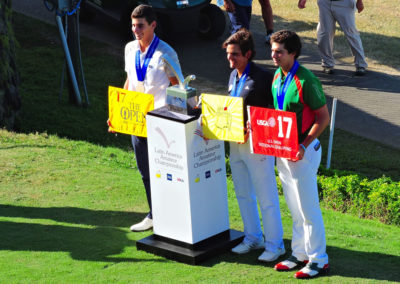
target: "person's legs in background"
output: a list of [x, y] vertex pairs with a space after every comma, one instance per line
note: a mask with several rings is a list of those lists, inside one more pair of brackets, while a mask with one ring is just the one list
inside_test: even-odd
[[228, 12], [228, 14], [231, 24], [231, 34], [232, 34], [236, 33], [239, 29], [244, 27], [245, 28], [249, 30], [250, 24], [251, 15], [252, 7], [250, 6], [241, 6], [232, 1], [233, 4], [235, 8], [233, 12]]
[[266, 34], [265, 39], [267, 44], [270, 44], [270, 37], [272, 34], [274, 29], [273, 22], [273, 13], [272, 8], [270, 2], [270, 0], [259, 0], [260, 6], [261, 6], [262, 16], [266, 30]]

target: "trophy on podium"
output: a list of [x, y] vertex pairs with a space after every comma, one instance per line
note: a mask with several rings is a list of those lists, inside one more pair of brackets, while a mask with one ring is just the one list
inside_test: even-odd
[[162, 60], [170, 69], [174, 74], [178, 80], [179, 85], [170, 86], [166, 90], [166, 102], [168, 110], [179, 113], [189, 115], [194, 115], [198, 113], [195, 107], [197, 105], [198, 99], [195, 88], [189, 87], [189, 82], [196, 79], [195, 75], [190, 75], [185, 78], [182, 74], [180, 67], [167, 55], [163, 55]]

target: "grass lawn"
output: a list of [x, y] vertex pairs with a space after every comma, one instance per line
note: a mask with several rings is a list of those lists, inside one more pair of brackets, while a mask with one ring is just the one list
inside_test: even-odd
[[[242, 256], [226, 253], [196, 266], [182, 264], [136, 250], [135, 242], [151, 234], [151, 232], [130, 233], [129, 226], [143, 218], [147, 209], [144, 192], [128, 137], [121, 135], [116, 136], [108, 133], [105, 123], [107, 116], [107, 85], [121, 85], [124, 76], [121, 59], [109, 54], [105, 46], [89, 40], [82, 40], [88, 89], [92, 90], [90, 109], [77, 108], [67, 104], [65, 93], [58, 104], [57, 91], [59, 87], [59, 71], [62, 64], [62, 52], [56, 41], [57, 36], [55, 28], [16, 14], [14, 28], [19, 41], [18, 58], [21, 75], [21, 93], [23, 101], [22, 122], [19, 134], [0, 129], [0, 283], [29, 283], [34, 282], [57, 283], [132, 283], [177, 283], [187, 282], [224, 283], [284, 283], [294, 281], [292, 273], [278, 273], [273, 270], [273, 265], [258, 264], [257, 258], [261, 251]], [[400, 227], [383, 224], [375, 220], [365, 220], [329, 210], [323, 210], [330, 261], [332, 268], [331, 275], [310, 281], [316, 282], [349, 283], [400, 282]], [[400, 151], [336, 130], [334, 139], [339, 146], [336, 151], [337, 160], [332, 166], [337, 169], [355, 171], [372, 179], [385, 174], [398, 182], [400, 175]], [[231, 229], [243, 230], [231, 180], [228, 178], [228, 199]], [[291, 229], [291, 218], [283, 199], [281, 199], [286, 249], [290, 249]], [[357, 143], [359, 150], [350, 153], [346, 143]], [[380, 152], [379, 157], [364, 154]]]
[[[239, 283], [285, 282], [294, 281], [292, 273], [276, 273], [271, 266], [258, 263], [257, 258], [261, 251], [242, 256], [225, 253], [198, 266], [192, 266], [175, 262], [137, 250], [135, 245], [136, 241], [152, 233], [130, 233], [128, 227], [133, 223], [142, 219], [147, 209], [140, 176], [132, 163], [132, 153], [113, 147], [105, 147], [86, 142], [69, 140], [46, 134], [16, 134], [1, 130], [0, 135], [0, 201], [0, 264], [1, 270], [0, 283], [39, 282], [63, 283], [80, 282], [107, 283], [111, 282], [174, 283], [178, 282]], [[385, 280], [394, 282], [400, 280], [400, 258], [399, 227], [385, 225], [373, 220], [363, 220], [353, 216], [323, 210], [332, 273], [328, 276], [314, 280], [319, 282], [350, 283], [381, 281]], [[228, 187], [230, 222], [232, 229], [242, 230], [242, 224], [231, 181]], [[285, 203], [281, 198], [286, 247], [290, 248], [291, 230], [291, 218]]]

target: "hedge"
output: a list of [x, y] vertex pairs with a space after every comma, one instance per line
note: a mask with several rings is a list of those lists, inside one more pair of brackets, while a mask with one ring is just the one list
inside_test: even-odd
[[[400, 182], [392, 181], [389, 177], [383, 176], [381, 178], [370, 180], [364, 176], [353, 172], [336, 170], [328, 170], [321, 166], [318, 175], [318, 184], [321, 206], [328, 209], [332, 209], [344, 213], [348, 213], [356, 215], [361, 218], [377, 219], [386, 224], [400, 225]], [[227, 176], [231, 176], [229, 161], [226, 157]], [[282, 194], [282, 188], [278, 177], [277, 178], [279, 194]], [[276, 177], [278, 173], [276, 170]]]
[[396, 182], [385, 176], [374, 180], [369, 180], [359, 174], [351, 174], [327, 176], [322, 174], [318, 175], [318, 184], [320, 192], [321, 205], [341, 212], [346, 212], [357, 215], [361, 218], [376, 218], [387, 224], [400, 225], [400, 182]]

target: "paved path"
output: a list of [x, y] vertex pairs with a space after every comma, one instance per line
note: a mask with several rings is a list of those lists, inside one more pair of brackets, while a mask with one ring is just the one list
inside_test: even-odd
[[[315, 73], [321, 80], [328, 99], [328, 106], [331, 107], [332, 98], [336, 97], [338, 101], [336, 117], [336, 127], [391, 146], [400, 150], [400, 77], [387, 75], [383, 73], [370, 71], [363, 77], [353, 77], [354, 66], [348, 65], [336, 65], [335, 75], [326, 75], [321, 72], [320, 62], [318, 54], [305, 52], [300, 58], [300, 62]], [[185, 75], [192, 74], [205, 78], [220, 87], [226, 85], [230, 72], [227, 65], [224, 52], [221, 48], [222, 41], [228, 36], [227, 31], [224, 36], [215, 41], [201, 41], [192, 35], [188, 35], [172, 44], [178, 52]], [[110, 25], [101, 19], [97, 19], [92, 24], [81, 24], [81, 34], [97, 40], [110, 43], [116, 52], [122, 55], [122, 49], [124, 42]], [[54, 15], [46, 10], [42, 0], [13, 0], [13, 7], [16, 11], [54, 24]], [[256, 48], [257, 52], [256, 61], [272, 71], [274, 70], [269, 54], [263, 42], [263, 35], [255, 33]]]

